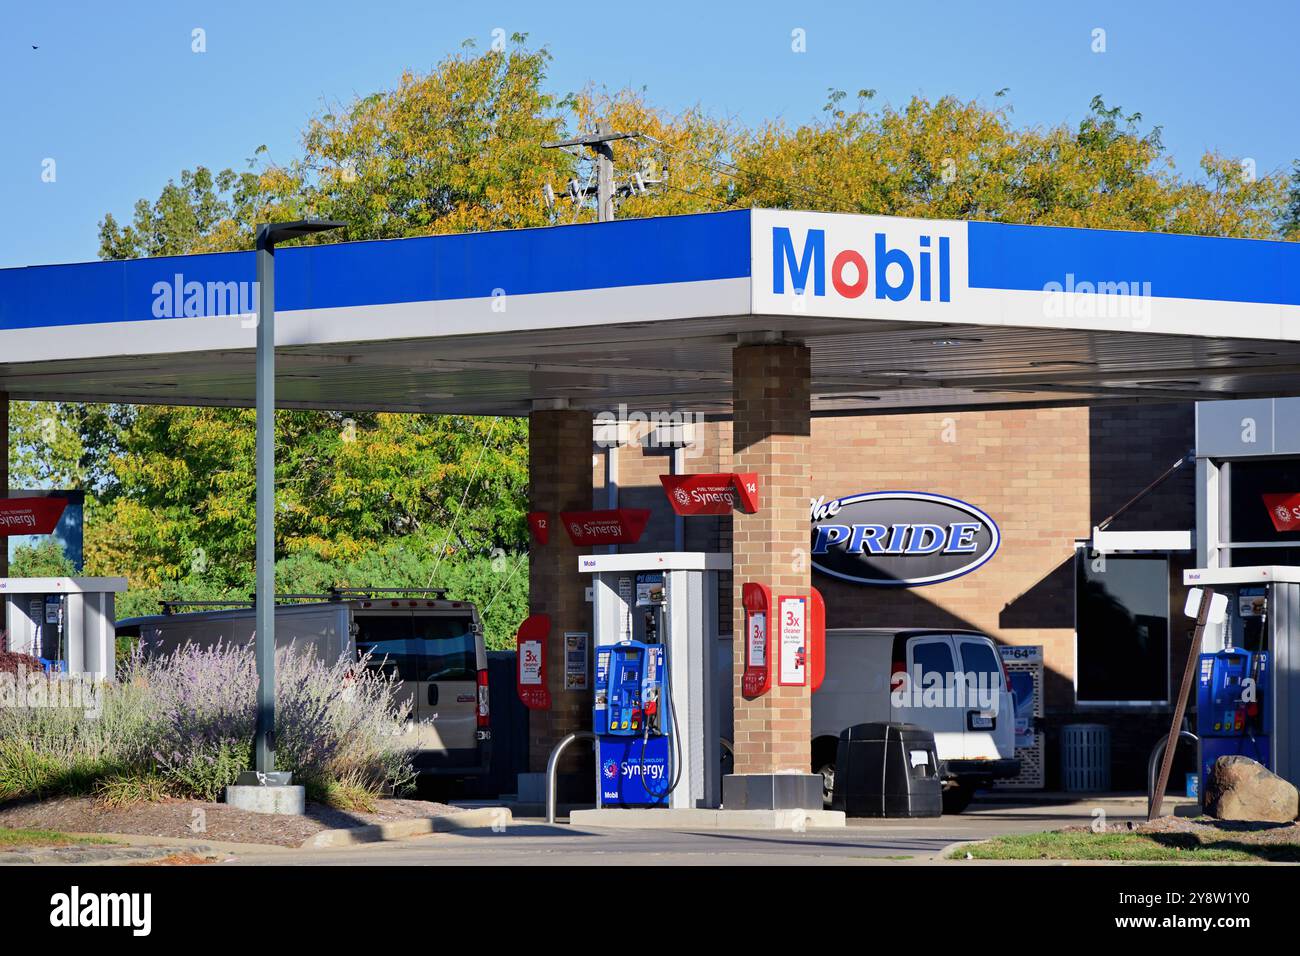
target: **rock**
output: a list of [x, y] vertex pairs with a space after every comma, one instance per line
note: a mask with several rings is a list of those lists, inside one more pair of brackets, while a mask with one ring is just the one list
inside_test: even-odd
[[1295, 820], [1300, 809], [1300, 793], [1295, 786], [1270, 771], [1258, 762], [1245, 756], [1235, 755], [1219, 757], [1215, 762], [1206, 789], [1204, 806], [1207, 813], [1221, 820], [1287, 823]]

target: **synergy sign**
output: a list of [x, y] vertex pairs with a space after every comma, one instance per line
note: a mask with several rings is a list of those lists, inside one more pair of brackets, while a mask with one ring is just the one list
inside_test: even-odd
[[912, 318], [949, 321], [958, 319], [951, 307], [967, 289], [967, 234], [966, 223], [915, 219], [754, 210], [752, 226], [753, 301], [755, 313], [804, 313], [850, 317]]
[[812, 563], [816, 571], [859, 584], [882, 586], [917, 586], [939, 583], [967, 574], [991, 559], [1000, 542], [1000, 531], [992, 519], [980, 509], [957, 499], [929, 493], [888, 491], [858, 494], [827, 501], [821, 497], [811, 503]]

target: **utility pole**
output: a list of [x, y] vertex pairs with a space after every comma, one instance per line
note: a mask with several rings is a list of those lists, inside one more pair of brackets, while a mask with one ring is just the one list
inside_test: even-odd
[[[607, 124], [600, 123], [594, 133], [558, 142], [542, 144], [545, 149], [563, 149], [575, 155], [581, 155], [581, 149], [585, 147], [594, 154], [596, 177], [595, 187], [572, 180], [568, 185], [568, 193], [576, 204], [594, 195], [596, 200], [597, 218], [599, 222], [609, 222], [615, 218], [614, 200], [618, 196], [644, 193], [649, 186], [657, 185], [663, 180], [648, 180], [639, 172], [623, 183], [616, 182], [615, 175], [614, 153], [611, 143], [620, 140], [640, 138], [640, 132], [612, 132]], [[548, 206], [553, 203], [554, 194], [548, 184], [546, 191]]]
[[[614, 162], [613, 151], [609, 140], [602, 140], [592, 143], [591, 147], [596, 155], [597, 181], [597, 199], [598, 221], [606, 222], [614, 220], [613, 190]], [[598, 135], [604, 136], [608, 135], [608, 127], [602, 125], [598, 131]]]

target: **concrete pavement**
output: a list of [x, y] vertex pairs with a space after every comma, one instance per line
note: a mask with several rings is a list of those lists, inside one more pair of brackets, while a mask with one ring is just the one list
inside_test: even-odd
[[[489, 828], [352, 847], [237, 853], [226, 865], [493, 865], [497, 866], [622, 864], [629, 865], [839, 865], [936, 863], [953, 844], [1001, 835], [1092, 824], [1103, 813], [1108, 824], [1145, 819], [1145, 797], [1101, 797], [1053, 803], [999, 796], [997, 802], [977, 802], [963, 815], [921, 820], [850, 820], [842, 830], [750, 831], [629, 830], [544, 824], [541, 820], [518, 819], [498, 831]], [[1183, 800], [1167, 800], [1167, 812]]]

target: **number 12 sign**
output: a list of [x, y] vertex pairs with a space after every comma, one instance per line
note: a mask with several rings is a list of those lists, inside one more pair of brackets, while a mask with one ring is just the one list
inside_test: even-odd
[[778, 684], [784, 686], [806, 686], [807, 679], [807, 598], [802, 596], [781, 596], [778, 601], [779, 617], [779, 661]]

